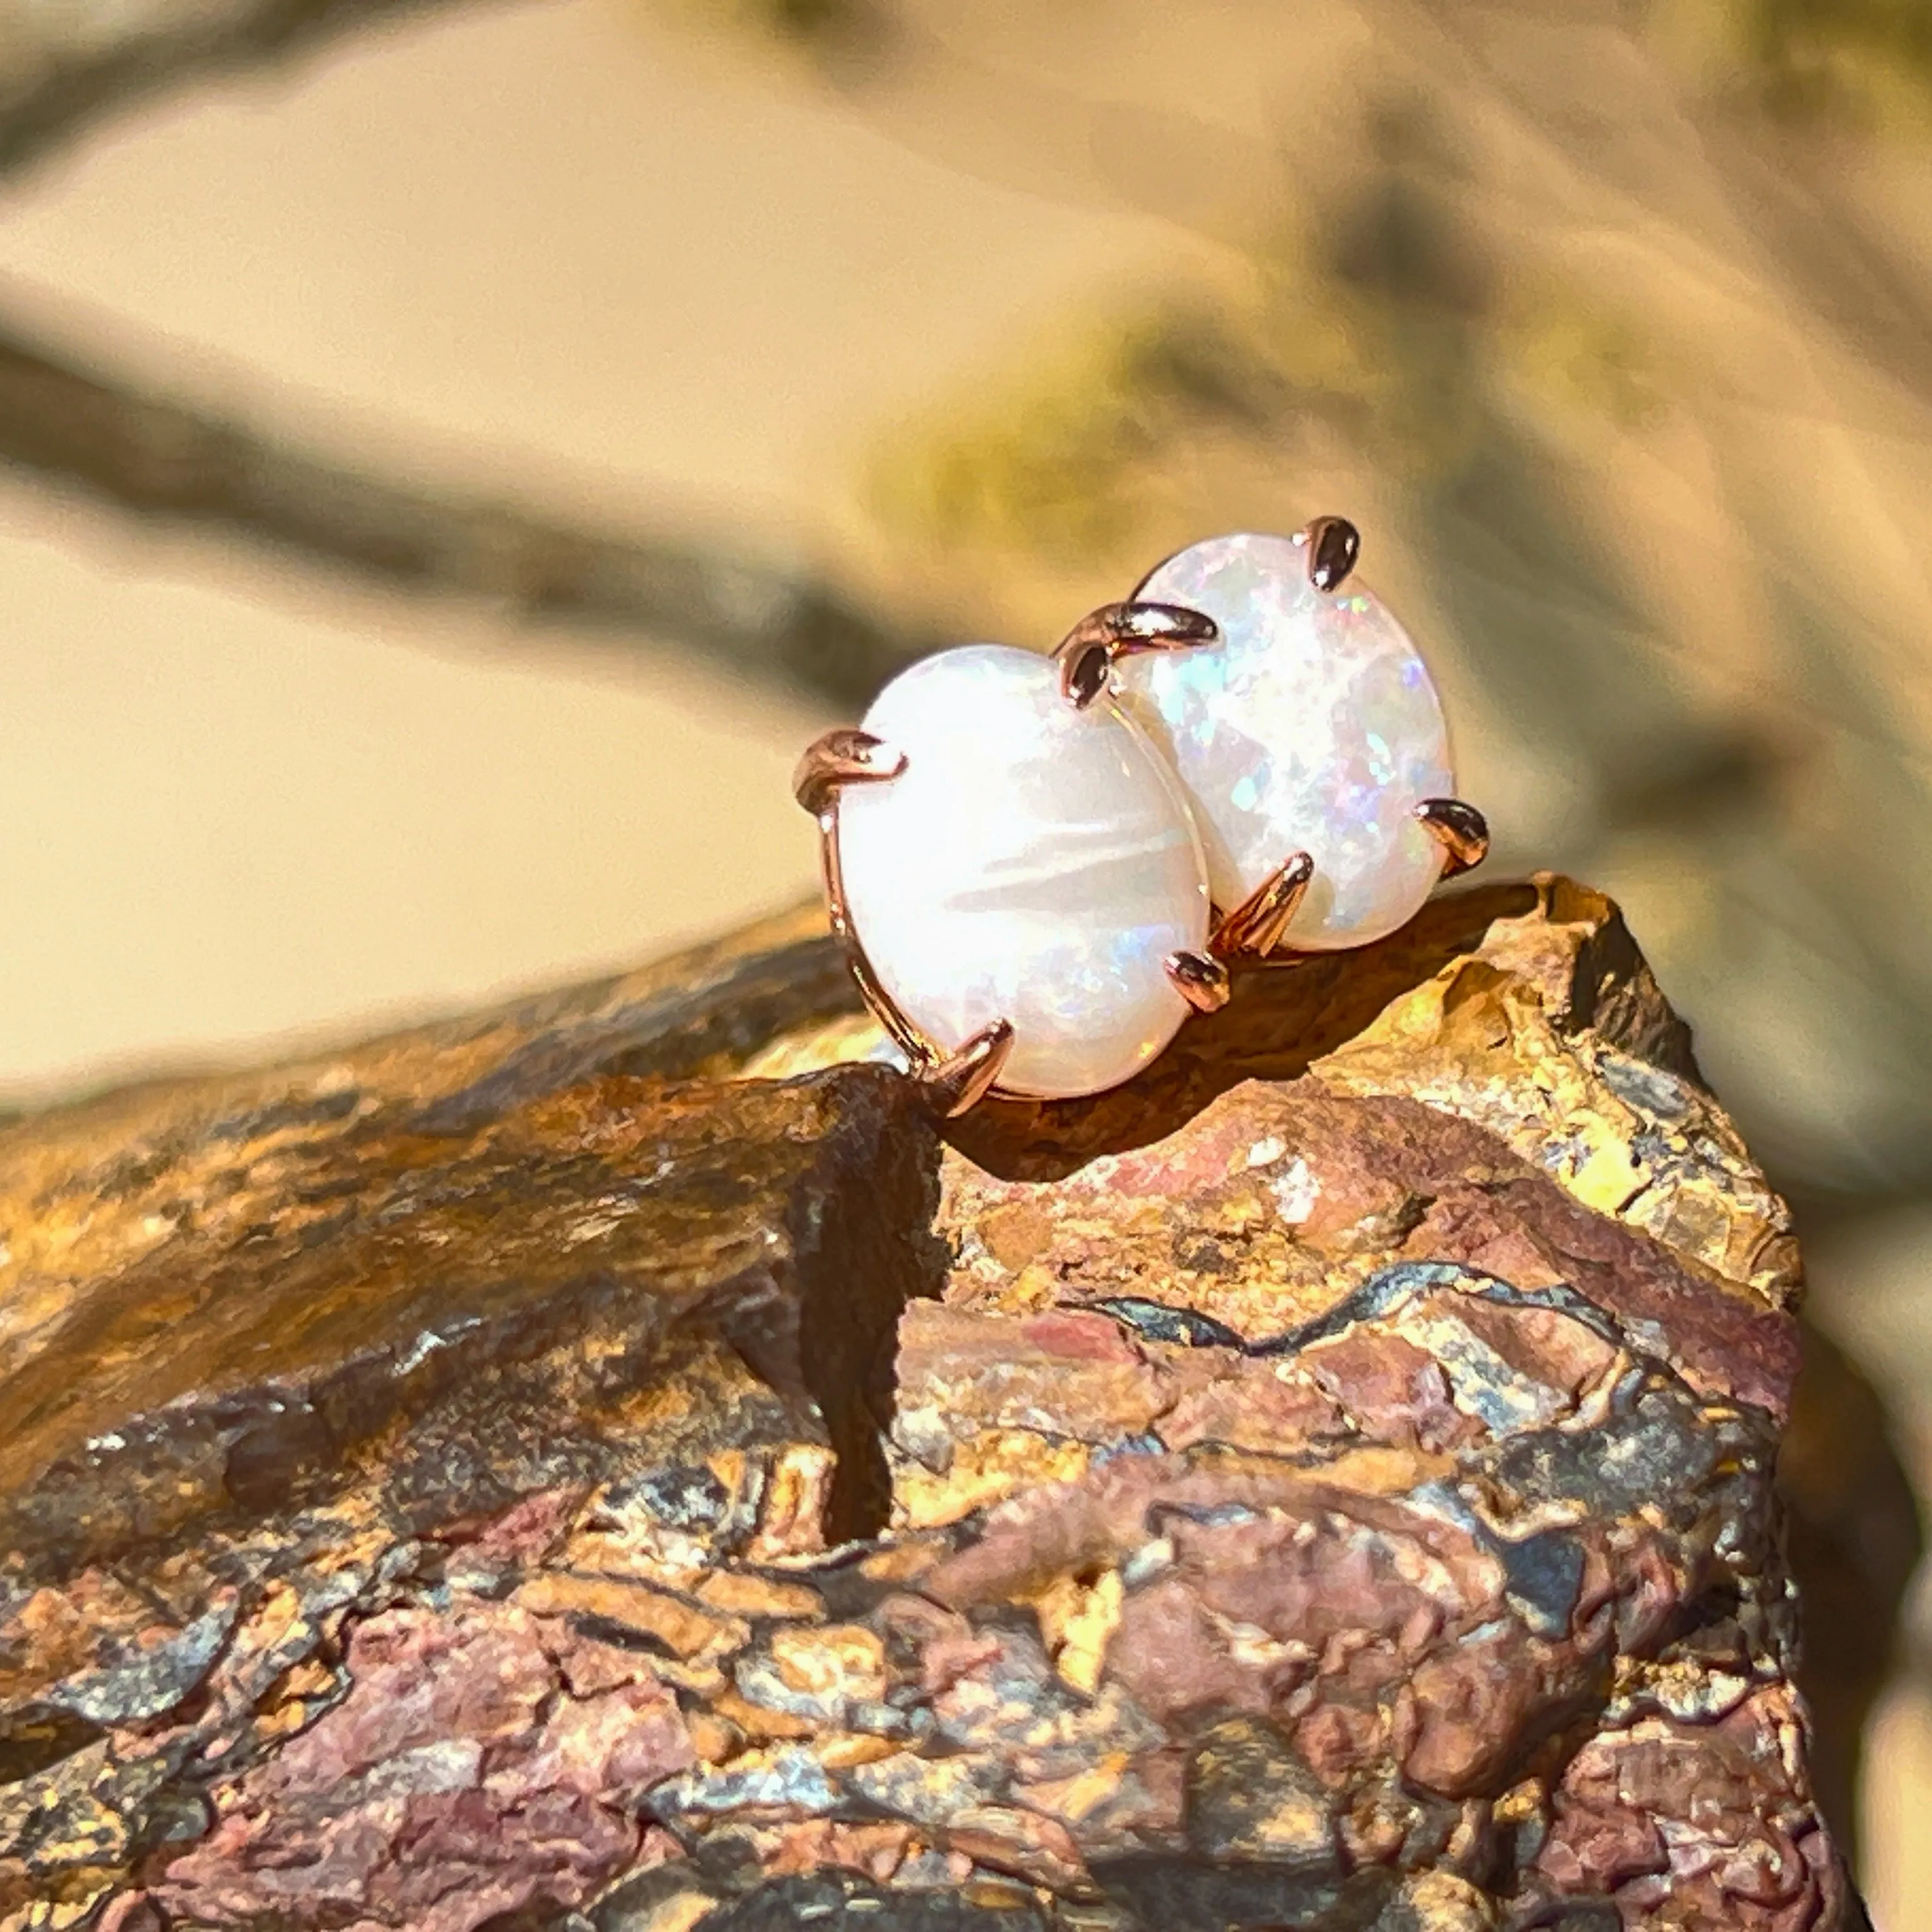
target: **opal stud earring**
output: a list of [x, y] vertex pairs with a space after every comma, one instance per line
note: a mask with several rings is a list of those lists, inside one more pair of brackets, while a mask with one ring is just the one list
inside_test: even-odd
[[1064, 1097], [1099, 1091], [1129, 1078], [1160, 1052], [1189, 1013], [1226, 999], [1226, 970], [1208, 950], [1211, 914], [1204, 859], [1192, 814], [1172, 773], [1108, 688], [1114, 661], [1133, 653], [1196, 648], [1214, 638], [1213, 624], [1193, 613], [1130, 603], [1085, 619], [1053, 656], [982, 644], [942, 652], [911, 666], [880, 692], [859, 730], [831, 731], [808, 750], [794, 781], [797, 797], [818, 818], [831, 920], [868, 1003], [946, 1112], [962, 1112], [989, 1090], [1034, 1097]]
[[1228, 958], [1358, 946], [1388, 934], [1412, 918], [1439, 878], [1478, 863], [1488, 844], [1481, 814], [1455, 797], [1446, 728], [1434, 682], [1406, 631], [1352, 576], [1361, 544], [1352, 524], [1324, 516], [1292, 537], [1245, 534], [1218, 537], [1185, 549], [1152, 571], [1135, 595], [1202, 611], [1218, 627], [1216, 646], [1180, 657], [1124, 663], [1114, 679], [1120, 704], [1159, 746], [1182, 784], [1201, 830], [1214, 903], [1224, 910], [1214, 944]]
[[1369, 593], [1347, 586], [1360, 545], [1352, 524], [1324, 517], [1292, 538], [1235, 536], [1194, 546], [1156, 569], [1132, 600], [1090, 613], [1048, 658], [984, 644], [942, 652], [911, 666], [880, 692], [859, 728], [829, 731], [806, 753], [794, 781], [798, 800], [817, 818], [830, 914], [862, 993], [943, 1114], [959, 1114], [989, 1093], [1044, 1099], [1093, 1094], [1132, 1077], [1162, 1051], [1190, 1012], [1215, 1011], [1230, 995], [1226, 962], [1366, 943], [1407, 921], [1438, 880], [1480, 861], [1488, 838], [1480, 814], [1454, 797], [1442, 717], [1432, 682], [1406, 633]]

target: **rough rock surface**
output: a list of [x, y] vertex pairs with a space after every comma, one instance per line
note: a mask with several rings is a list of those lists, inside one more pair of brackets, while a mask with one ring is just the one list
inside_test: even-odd
[[844, 1922], [886, 1932], [1462, 1932], [1648, 1927], [1821, 1932], [1863, 1923], [1814, 1796], [1773, 1471], [1797, 1367], [1797, 1256], [1784, 1213], [1695, 1072], [1687, 1040], [1606, 902], [1551, 880], [1447, 897], [1381, 946], [1250, 976], [1136, 1086], [1090, 1102], [988, 1106], [939, 1141], [900, 1076], [874, 1064], [826, 943], [794, 922], [628, 979], [265, 1074], [146, 1088], [15, 1124], [1, 1135], [0, 1927], [467, 1932], [758, 1932]]

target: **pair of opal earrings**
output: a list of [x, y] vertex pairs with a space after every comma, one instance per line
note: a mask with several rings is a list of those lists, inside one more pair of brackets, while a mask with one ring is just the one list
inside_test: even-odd
[[865, 999], [946, 1113], [961, 1113], [988, 1092], [1038, 1099], [1090, 1095], [1130, 1078], [1162, 1052], [1192, 1010], [1214, 1010], [1228, 997], [1227, 962], [1366, 944], [1411, 919], [1438, 880], [1479, 862], [1488, 844], [1482, 815], [1455, 797], [1440, 700], [1414, 644], [1377, 599], [1351, 580], [1360, 538], [1345, 520], [1321, 518], [1293, 537], [1234, 534], [1196, 544], [1156, 568], [1126, 602], [1102, 607], [1078, 623], [1052, 656], [984, 644], [946, 650], [914, 664], [884, 689], [858, 728], [825, 734], [800, 762], [796, 795], [818, 820], [830, 914]]

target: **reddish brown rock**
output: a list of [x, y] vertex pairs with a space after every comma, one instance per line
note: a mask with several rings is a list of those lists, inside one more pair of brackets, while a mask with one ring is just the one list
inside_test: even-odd
[[1772, 1472], [1792, 1396], [1796, 1262], [1784, 1212], [1696, 1076], [1684, 1036], [1604, 902], [1548, 880], [1444, 900], [1383, 946], [1252, 976], [1134, 1086], [1090, 1102], [988, 1106], [941, 1144], [895, 1073], [833, 1063], [874, 1050], [820, 940], [725, 946], [665, 970], [278, 1072], [116, 1096], [0, 1134], [0, 1354], [16, 1426], [0, 1450], [0, 1926], [273, 1932], [770, 1932], [848, 1919], [880, 1932], [1501, 1932], [1852, 1928], [1858, 1918], [1814, 1793]]

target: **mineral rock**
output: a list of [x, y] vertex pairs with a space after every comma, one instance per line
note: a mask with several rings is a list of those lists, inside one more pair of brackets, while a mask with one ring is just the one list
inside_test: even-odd
[[772, 930], [648, 974], [268, 1073], [141, 1089], [18, 1124], [0, 1136], [0, 1357], [13, 1429], [0, 1454], [0, 1926], [266, 1932], [765, 1932], [848, 1920], [885, 1932], [1502, 1932], [1502, 1928], [1828, 1932], [1863, 1922], [1814, 1796], [1773, 1472], [1796, 1367], [1797, 1256], [1784, 1213], [1696, 1073], [1686, 1038], [1606, 902], [1552, 880], [1444, 898], [1381, 946], [1250, 976], [1136, 1082], [1088, 1101], [988, 1103], [939, 1142], [807, 927]]

